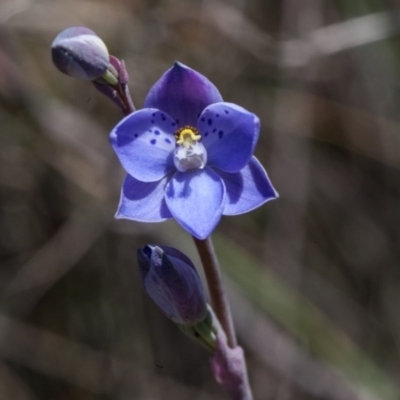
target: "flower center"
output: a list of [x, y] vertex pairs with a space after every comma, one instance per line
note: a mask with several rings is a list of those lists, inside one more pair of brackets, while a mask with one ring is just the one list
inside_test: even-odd
[[201, 136], [196, 128], [189, 126], [184, 126], [184, 127], [177, 130], [174, 135], [176, 139], [176, 143], [180, 145], [189, 145], [201, 139]]
[[176, 146], [174, 153], [174, 163], [179, 172], [183, 172], [192, 169], [198, 168], [202, 169], [205, 167], [207, 160], [207, 153], [204, 145], [200, 142], [201, 136], [198, 130], [191, 126], [185, 126], [179, 129], [175, 132]]

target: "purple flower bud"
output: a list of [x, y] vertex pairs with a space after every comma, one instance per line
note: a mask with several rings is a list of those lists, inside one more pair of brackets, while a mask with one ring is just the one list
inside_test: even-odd
[[171, 247], [154, 245], [145, 245], [138, 250], [138, 262], [142, 281], [145, 291], [169, 318], [176, 323], [182, 325], [193, 325], [198, 323], [203, 320], [207, 315], [207, 307], [201, 281], [193, 264], [189, 258], [179, 251]]
[[62, 72], [70, 76], [86, 80], [94, 80], [103, 76], [106, 72], [110, 63], [109, 60], [109, 54], [106, 46], [102, 40], [91, 30], [85, 27], [75, 26], [66, 29], [57, 35], [51, 46], [53, 64]]

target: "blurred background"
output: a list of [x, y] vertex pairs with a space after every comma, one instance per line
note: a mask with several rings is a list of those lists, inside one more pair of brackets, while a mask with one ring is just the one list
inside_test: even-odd
[[224, 217], [213, 236], [231, 301], [240, 344], [246, 351], [251, 382], [257, 400], [400, 400], [400, 211], [400, 86], [400, 8], [396, 0], [220, 0], [216, 1], [142, 0], [68, 0], [0, 0], [0, 400], [36, 400], [227, 399], [210, 374], [207, 354], [188, 340], [142, 293], [136, 263], [136, 248], [147, 243], [162, 243], [180, 248], [200, 266], [192, 239], [173, 221], [160, 224], [144, 224], [114, 219], [124, 173], [108, 143], [108, 133], [121, 117], [120, 111], [88, 83], [64, 76], [51, 64], [50, 45], [57, 33], [71, 25], [86, 25], [105, 41], [111, 54], [125, 60], [130, 76], [130, 88], [135, 105], [140, 108], [150, 87], [176, 59], [203, 73], [218, 87], [226, 101], [237, 103], [259, 115], [263, 125], [257, 152], [281, 198], [241, 217]]

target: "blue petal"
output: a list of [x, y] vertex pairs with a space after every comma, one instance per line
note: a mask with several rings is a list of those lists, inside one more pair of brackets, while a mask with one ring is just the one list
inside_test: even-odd
[[170, 116], [156, 109], [142, 109], [131, 114], [123, 119], [112, 131], [110, 135], [110, 141], [123, 167], [130, 175], [139, 180], [145, 182], [153, 182], [158, 181], [175, 169], [173, 161], [173, 152], [175, 148], [174, 127], [174, 123]]
[[209, 236], [221, 218], [225, 200], [225, 188], [221, 179], [215, 172], [208, 168], [201, 170], [198, 169], [185, 172], [177, 172], [169, 182], [166, 187], [165, 195], [167, 205], [172, 215], [182, 227], [194, 236], [200, 239], [204, 239]]
[[221, 102], [222, 98], [216, 87], [204, 76], [192, 69], [176, 61], [175, 63], [155, 84], [150, 91], [145, 101], [145, 107], [160, 109], [170, 115], [175, 121], [179, 127], [187, 125], [195, 126], [200, 113], [209, 105], [217, 102]]
[[115, 217], [121, 219], [121, 218], [144, 222], [159, 222], [164, 221], [172, 217], [171, 213], [169, 211], [164, 198], [164, 190], [169, 178], [168, 176], [157, 182], [142, 182], [137, 180], [128, 174], [122, 188], [119, 206]]
[[237, 173], [231, 174], [220, 171], [218, 172], [225, 184], [227, 196], [223, 213], [225, 215], [235, 215], [244, 213], [252, 210], [271, 200], [278, 198], [279, 196], [272, 185], [265, 170], [256, 158], [253, 156], [247, 166]]
[[258, 139], [260, 126], [258, 117], [254, 114], [235, 104], [223, 102], [208, 106], [204, 111], [199, 118], [197, 126], [202, 136], [202, 141], [207, 150], [208, 160], [208, 165], [232, 173], [240, 171], [247, 164], [251, 157]]

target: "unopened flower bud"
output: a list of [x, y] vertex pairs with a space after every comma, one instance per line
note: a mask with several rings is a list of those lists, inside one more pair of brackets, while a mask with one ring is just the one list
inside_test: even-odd
[[108, 70], [110, 63], [108, 49], [102, 40], [91, 30], [85, 27], [79, 26], [75, 26], [66, 29], [57, 35], [51, 46], [53, 64], [62, 72], [70, 76], [86, 80], [94, 80], [111, 74]]
[[145, 291], [152, 299], [171, 320], [180, 325], [194, 325], [204, 320], [207, 316], [208, 312], [201, 280], [193, 264], [189, 258], [179, 251], [171, 247], [154, 245], [145, 245], [138, 250], [138, 262], [142, 281]]

